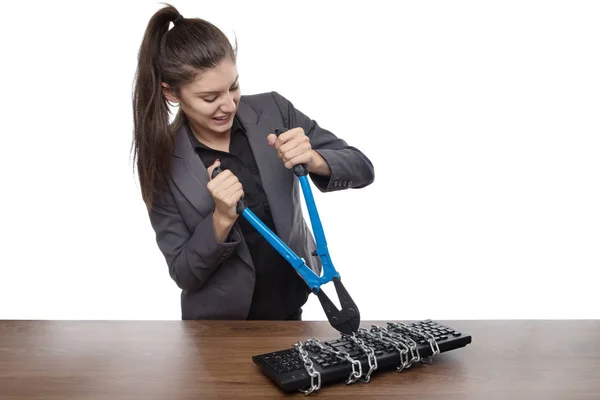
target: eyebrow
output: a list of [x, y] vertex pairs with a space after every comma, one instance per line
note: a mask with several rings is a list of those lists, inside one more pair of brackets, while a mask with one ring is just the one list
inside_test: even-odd
[[[218, 94], [221, 92], [217, 91], [204, 91], [200, 92], [196, 92], [195, 95], [205, 95], [214, 94]], [[235, 80], [231, 86], [233, 86], [237, 84], [238, 83], [239, 75], [237, 75]]]

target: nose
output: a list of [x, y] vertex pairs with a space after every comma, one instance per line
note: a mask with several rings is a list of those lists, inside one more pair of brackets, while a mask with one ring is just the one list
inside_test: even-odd
[[234, 96], [229, 92], [225, 98], [223, 103], [220, 108], [222, 112], [226, 113], [230, 113], [234, 112], [236, 108]]

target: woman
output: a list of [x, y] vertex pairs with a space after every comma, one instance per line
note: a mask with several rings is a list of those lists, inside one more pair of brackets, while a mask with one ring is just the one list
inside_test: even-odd
[[[299, 275], [235, 209], [240, 199], [320, 276], [320, 260], [310, 254], [315, 250], [315, 243], [302, 214], [302, 194], [292, 169], [295, 164], [306, 164], [312, 182], [323, 192], [365, 187], [374, 181], [374, 169], [368, 158], [296, 109], [287, 99], [275, 92], [241, 97], [236, 66], [236, 53], [226, 36], [215, 26], [204, 20], [183, 18], [173, 6], [167, 6], [156, 13], [149, 22], [140, 48], [134, 95], [134, 148], [143, 199], [147, 206], [158, 245], [166, 260], [171, 277], [181, 289], [182, 319], [251, 319], [272, 320], [301, 319], [302, 308], [310, 292]], [[173, 123], [169, 122], [168, 102], [179, 104], [179, 111]], [[289, 130], [278, 136], [273, 133], [278, 127]], [[224, 171], [212, 178], [212, 172], [218, 166]]]

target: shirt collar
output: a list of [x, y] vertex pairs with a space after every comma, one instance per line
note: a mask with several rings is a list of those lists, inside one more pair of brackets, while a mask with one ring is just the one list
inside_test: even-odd
[[[210, 148], [200, 142], [194, 134], [189, 124], [187, 117], [185, 119], [185, 124], [187, 125], [187, 129], [189, 136], [191, 142], [194, 149], [197, 151], [201, 149], [210, 150]], [[245, 133], [245, 130], [238, 117], [236, 113], [234, 116], [231, 132], [231, 137], [239, 133]]]

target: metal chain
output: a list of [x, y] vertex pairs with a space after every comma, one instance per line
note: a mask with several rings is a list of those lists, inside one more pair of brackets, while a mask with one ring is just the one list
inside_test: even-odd
[[408, 355], [409, 347], [404, 343], [382, 335], [377, 326], [373, 325], [372, 331], [370, 331], [365, 328], [359, 328], [358, 334], [364, 336], [380, 343], [386, 346], [391, 345], [399, 352], [400, 362], [396, 369], [398, 373], [408, 366]]
[[368, 360], [369, 370], [364, 378], [360, 378], [362, 382], [369, 383], [372, 372], [378, 368], [377, 358], [376, 358], [374, 349], [372, 347], [368, 346], [364, 343], [362, 339], [358, 338], [355, 334], [351, 335], [347, 335], [343, 334], [342, 338], [352, 341], [355, 344], [364, 352]]
[[[306, 370], [311, 379], [311, 387], [307, 389], [298, 389], [307, 396], [322, 387], [321, 375], [316, 369], [305, 348], [309, 346], [314, 346], [326, 353], [330, 353], [343, 360], [350, 362], [352, 371], [346, 380], [346, 384], [351, 384], [359, 380], [366, 383], [370, 382], [371, 375], [378, 367], [377, 357], [373, 348], [366, 345], [361, 337], [371, 339], [387, 345], [392, 345], [400, 354], [400, 364], [396, 368], [398, 372], [411, 367], [414, 362], [424, 362], [431, 363], [432, 358], [440, 353], [439, 346], [434, 336], [415, 327], [411, 327], [401, 322], [387, 322], [387, 328], [376, 325], [372, 325], [370, 330], [359, 328], [357, 334], [350, 335], [342, 334], [342, 339], [348, 340], [361, 349], [368, 359], [369, 370], [363, 378], [362, 366], [360, 361], [351, 357], [347, 352], [338, 350], [322, 342], [316, 338], [310, 338], [303, 344], [299, 341], [294, 345], [298, 352]], [[429, 343], [432, 353], [429, 357], [422, 359], [419, 352], [418, 345], [413, 338], [414, 336], [425, 339]], [[410, 351], [410, 360], [408, 355]]]
[[407, 353], [410, 352], [410, 359], [406, 361], [403, 368], [412, 368], [413, 363], [417, 362], [421, 359], [417, 343], [409, 337], [404, 336], [400, 334], [387, 329], [383, 327], [373, 325], [371, 330], [382, 337], [396, 341], [400, 344], [407, 349]]
[[439, 346], [433, 335], [429, 333], [425, 332], [420, 329], [412, 327], [400, 322], [388, 322], [388, 326], [399, 330], [411, 333], [424, 339], [429, 343], [432, 353], [430, 356], [423, 360], [420, 361], [425, 362], [430, 364], [434, 356], [440, 354]]
[[341, 359], [345, 360], [351, 363], [352, 371], [346, 381], [346, 384], [351, 384], [355, 382], [359, 378], [362, 376], [362, 366], [360, 361], [356, 360], [349, 356], [348, 352], [339, 351], [328, 345], [324, 344], [314, 337], [306, 341], [305, 345], [312, 345], [316, 346], [323, 351], [327, 353], [330, 353]]
[[307, 395], [308, 395], [315, 391], [320, 389], [321, 385], [321, 374], [314, 369], [313, 361], [309, 358], [308, 353], [302, 344], [299, 340], [294, 346], [296, 347], [303, 362], [305, 368], [307, 372], [311, 378], [311, 388], [304, 390], [303, 388], [298, 390]]

